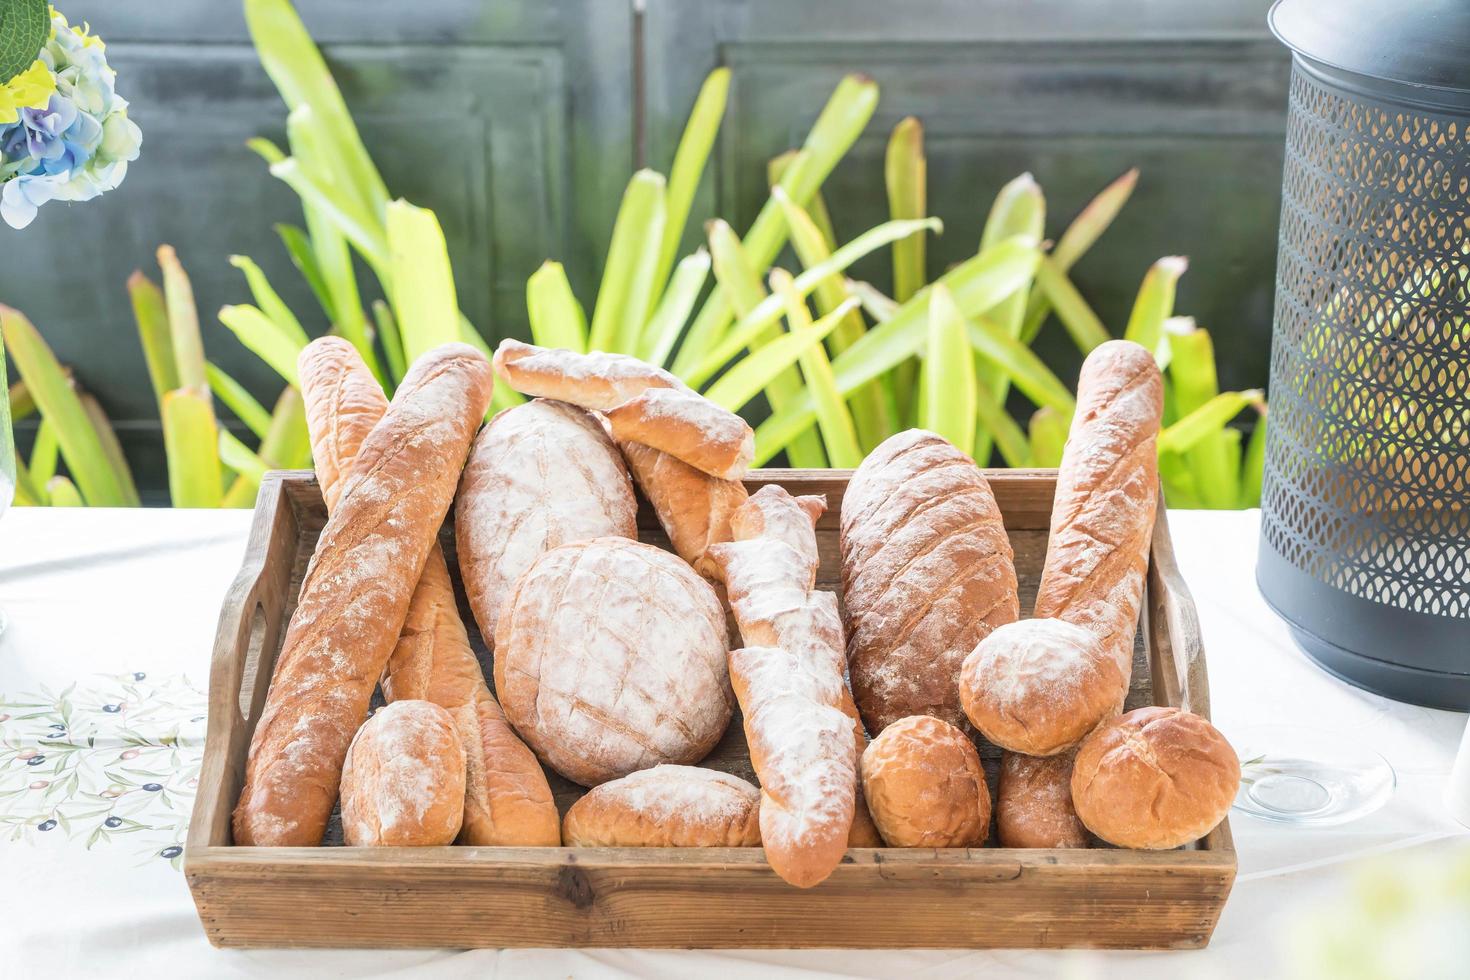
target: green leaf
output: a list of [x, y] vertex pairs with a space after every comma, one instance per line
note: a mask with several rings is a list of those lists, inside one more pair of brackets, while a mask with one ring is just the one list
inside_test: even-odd
[[[830, 465], [839, 468], [855, 468], [862, 462], [863, 454], [859, 446], [855, 425], [842, 396], [837, 390], [825, 348], [822, 343], [816, 343], [805, 350], [799, 357], [800, 368], [808, 389], [814, 396], [818, 427]], [[784, 302], [791, 334], [800, 335], [812, 330], [814, 325], [804, 300], [797, 293], [790, 273], [778, 268], [771, 272], [772, 289]], [[846, 310], [856, 309], [857, 300], [847, 300]]]
[[156, 400], [161, 410], [161, 401], [164, 394], [181, 386], [168, 315], [163, 292], [139, 270], [130, 275], [127, 286]]
[[635, 352], [651, 309], [654, 293], [654, 277], [658, 263], [666, 215], [665, 178], [650, 170], [642, 170], [634, 174], [624, 193], [614, 227], [590, 326], [588, 350], [629, 353]]
[[264, 460], [226, 429], [220, 428], [218, 439], [218, 451], [221, 462], [235, 473], [253, 483], [257, 488], [270, 467]]
[[18, 311], [0, 304], [0, 326], [5, 346], [38, 406], [42, 416], [55, 427], [61, 452], [71, 476], [90, 506], [129, 506], [133, 504], [128, 491], [130, 479], [114, 467], [81, 402], [53, 353], [30, 322]]
[[[714, 219], [706, 226], [715, 277], [737, 316], [745, 317], [766, 298], [767, 294], [761, 283], [760, 274], [733, 229], [723, 219]], [[769, 323], [779, 318], [779, 303], [777, 303], [778, 312]]]
[[1148, 271], [1138, 293], [1124, 336], [1128, 340], [1138, 343], [1159, 357], [1164, 338], [1163, 322], [1172, 315], [1177, 281], [1187, 269], [1187, 260], [1180, 256], [1167, 256], [1156, 261]]
[[9, 0], [0, 10], [0, 86], [27, 70], [36, 62], [50, 35], [51, 21], [48, 0]]
[[866, 281], [848, 279], [848, 287], [861, 301], [863, 310], [873, 319], [881, 323], [893, 318], [900, 308], [900, 304]]
[[1243, 410], [1253, 406], [1259, 407], [1264, 404], [1264, 394], [1259, 388], [1238, 392], [1226, 392], [1216, 396], [1162, 431], [1158, 440], [1159, 451], [1183, 453], [1212, 433], [1218, 432]]
[[173, 507], [214, 508], [220, 505], [222, 494], [222, 477], [218, 447], [218, 428], [207, 396], [187, 387], [165, 394], [162, 413], [164, 441], [168, 462], [170, 496]]
[[730, 80], [730, 68], [720, 67], [710, 72], [702, 85], [677, 148], [667, 184], [665, 221], [657, 262], [652, 280], [655, 295], [669, 283], [669, 278], [685, 229], [689, 212], [721, 124], [726, 105]]
[[[1047, 304], [1051, 307], [1075, 344], [1084, 355], [1111, 338], [1102, 322], [1061, 269], [1053, 257], [1043, 256], [1039, 262], [1036, 274], [1036, 283]], [[1029, 341], [1024, 329], [1020, 339]]]
[[969, 333], [972, 345], [981, 356], [1001, 369], [1010, 380], [1037, 406], [1049, 406], [1069, 416], [1075, 408], [1075, 401], [1070, 391], [1045, 365], [1029, 347], [984, 316], [977, 316], [969, 320]]
[[[820, 191], [814, 193], [804, 206], [804, 210], [808, 213], [821, 234], [829, 251], [836, 247], [836, 237], [830, 215]], [[793, 149], [787, 151], [768, 161], [767, 172], [767, 181], [769, 186], [774, 188], [778, 185], [787, 168], [801, 156], [801, 151]]]
[[710, 254], [703, 248], [680, 260], [659, 304], [644, 329], [644, 341], [638, 356], [650, 363], [661, 367], [666, 363], [676, 344], [708, 276], [711, 266]]
[[273, 408], [270, 427], [260, 443], [258, 455], [270, 468], [289, 469], [299, 469], [309, 465], [311, 458], [310, 444], [303, 399], [296, 387], [288, 387], [283, 390]]
[[270, 415], [258, 401], [238, 382], [212, 362], [206, 362], [206, 371], [210, 388], [224, 405], [259, 438], [263, 438], [270, 425]]
[[527, 280], [527, 303], [530, 326], [534, 343], [543, 347], [564, 349], [579, 353], [587, 352], [588, 325], [583, 309], [573, 293], [563, 267], [560, 263], [548, 260]]
[[50, 506], [57, 507], [81, 507], [85, 506], [81, 495], [76, 486], [65, 475], [56, 475], [47, 480], [46, 487]]
[[1237, 506], [1241, 508], [1253, 508], [1261, 506], [1261, 500], [1269, 414], [1267, 407], [1263, 402], [1258, 408], [1259, 418], [1247, 444], [1242, 466], [1241, 483], [1241, 496]]
[[312, 290], [328, 321], [333, 321], [337, 319], [333, 306], [333, 300], [326, 283], [311, 241], [303, 229], [289, 224], [278, 223], [274, 227], [295, 266]]
[[442, 231], [434, 212], [397, 199], [388, 205], [386, 215], [387, 235], [391, 257], [391, 303], [403, 346], [405, 362], [410, 365], [428, 350], [460, 339], [460, 316], [453, 275]]
[[1029, 436], [1031, 465], [1041, 467], [1056, 467], [1060, 465], [1068, 432], [1068, 422], [1065, 416], [1054, 408], [1043, 406], [1032, 414], [1029, 425]]
[[768, 386], [771, 379], [797, 362], [803, 352], [823, 339], [836, 325], [839, 318], [830, 315], [820, 319], [800, 334], [793, 333], [785, 334], [760, 348], [738, 362], [707, 390], [706, 397], [731, 411], [737, 411]]
[[386, 278], [389, 259], [388, 247], [382, 224], [374, 215], [362, 209], [356, 201], [307, 172], [297, 157], [292, 156], [270, 166], [270, 173], [291, 187], [305, 203], [330, 222], [363, 256], [374, 267], [380, 278]]
[[141, 502], [128, 464], [113, 427], [98, 401], [89, 393], [79, 391], [79, 399], [97, 437], [110, 466], [122, 484], [129, 506], [139, 506]]
[[[923, 143], [923, 126], [916, 117], [906, 117], [897, 124], [890, 137], [885, 156], [885, 180], [890, 216], [894, 219], [914, 219], [924, 217], [927, 209], [927, 163]], [[894, 298], [902, 304], [926, 284], [926, 240], [922, 234], [895, 243], [893, 249]]]
[[[1080, 257], [1086, 253], [1111, 224], [1131, 195], [1138, 178], [1138, 168], [1132, 168], [1113, 181], [1088, 203], [1071, 223], [1060, 238], [1050, 257], [1059, 272], [1066, 274]], [[1021, 337], [1029, 343], [1039, 332], [1049, 310], [1048, 298], [1044, 293], [1033, 292], [1027, 311]]]
[[304, 346], [252, 305], [223, 306], [218, 315], [221, 322], [235, 334], [238, 340], [275, 370], [293, 387], [298, 383], [296, 360]]
[[229, 259], [230, 264], [244, 273], [258, 308], [284, 330], [299, 338], [304, 347], [309, 338], [292, 311], [280, 298], [256, 263], [246, 256], [232, 255]]
[[43, 418], [37, 428], [29, 464], [29, 469], [32, 479], [39, 483], [46, 483], [56, 474], [59, 457], [59, 444], [54, 426], [47, 420]]
[[[927, 297], [923, 290], [901, 306], [891, 319], [869, 330], [858, 342], [832, 361], [838, 389], [845, 394], [915, 355], [927, 340]], [[1031, 279], [1039, 255], [1036, 242], [1019, 237], [993, 247], [956, 266], [938, 280], [948, 286], [962, 315], [969, 317], [991, 308]], [[814, 402], [807, 394], [785, 409], [774, 413], [757, 430], [756, 464], [768, 461], [811, 423], [814, 416]]]
[[163, 274], [163, 289], [179, 386], [191, 389], [207, 399], [208, 389], [204, 353], [196, 305], [191, 284], [172, 246], [162, 244], [157, 251], [157, 259]]
[[322, 56], [288, 0], [245, 0], [245, 17], [261, 63], [292, 111], [303, 105], [310, 106], [320, 126], [330, 171], [337, 174], [353, 192], [363, 209], [380, 215], [388, 200], [387, 189], [367, 152], [341, 94]]
[[1008, 466], [1015, 467], [1029, 467], [1034, 465], [1030, 444], [1026, 434], [992, 392], [986, 390], [977, 378], [976, 385], [976, 411], [978, 426], [986, 430]]
[[407, 371], [401, 336], [390, 306], [383, 300], [374, 300], [372, 307], [376, 327], [392, 377], [400, 380]]
[[17, 453], [14, 459], [15, 469], [15, 494], [14, 501], [17, 506], [45, 506], [49, 504], [49, 499], [43, 485], [36, 484], [30, 477], [29, 472], [23, 461]]
[[965, 453], [974, 445], [976, 435], [977, 379], [964, 321], [947, 287], [938, 282], [928, 292], [927, 341], [923, 365], [925, 389], [921, 412], [921, 426], [941, 436]]

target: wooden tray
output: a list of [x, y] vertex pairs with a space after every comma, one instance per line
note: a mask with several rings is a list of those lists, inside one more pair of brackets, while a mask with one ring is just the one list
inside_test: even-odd
[[[229, 819], [240, 790], [247, 749], [304, 571], [325, 518], [324, 503], [310, 471], [269, 474], [262, 486], [243, 568], [225, 598], [212, 665], [207, 745], [183, 866], [206, 934], [214, 945], [237, 947], [1045, 947], [1190, 948], [1207, 944], [1236, 875], [1236, 859], [1227, 823], [1190, 848], [1169, 851], [960, 849], [852, 849], [829, 879], [810, 891], [789, 887], [768, 868], [760, 849], [235, 847]], [[1151, 703], [1182, 706], [1208, 716], [1207, 680], [1194, 606], [1174, 563], [1165, 512], [1159, 508], [1129, 707]], [[1029, 613], [1044, 555], [1056, 471], [1006, 470], [987, 472], [1014, 545], [1023, 609]], [[816, 530], [822, 555], [819, 586], [839, 591], [837, 525], [848, 471], [753, 471], [747, 485], [780, 484], [793, 493], [825, 493], [830, 507]], [[753, 779], [739, 718], [705, 765]], [[552, 787], [562, 812], [584, 791], [552, 774]], [[668, 546], [646, 505], [640, 516], [640, 537]], [[982, 745], [993, 793], [997, 750]], [[459, 584], [449, 524], [440, 536]], [[465, 620], [483, 660], [485, 650], [466, 609]]]

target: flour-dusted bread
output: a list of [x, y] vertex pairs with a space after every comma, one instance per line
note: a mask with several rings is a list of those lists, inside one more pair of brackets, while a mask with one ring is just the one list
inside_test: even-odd
[[[449, 711], [460, 734], [465, 764], [464, 814], [459, 839], [464, 844], [495, 846], [556, 846], [561, 842], [559, 817], [544, 772], [530, 750], [514, 735], [489, 689], [462, 623], [444, 556], [436, 542], [426, 560], [399, 637], [381, 682], [385, 697], [390, 702], [411, 699], [431, 701]], [[306, 346], [298, 360], [298, 371], [318, 477], [329, 511], [335, 508], [339, 496], [341, 475], [346, 473], [366, 436], [387, 409], [387, 398], [355, 347], [339, 337], [323, 337]]]
[[726, 663], [726, 623], [713, 588], [676, 557], [660, 549], [619, 537], [605, 537], [557, 547], [539, 557], [515, 583], [503, 606], [496, 633], [495, 686], [508, 719], [541, 759], [572, 781], [591, 786], [661, 763], [693, 764], [706, 756], [727, 729], [734, 703]]
[[744, 476], [754, 456], [754, 432], [743, 419], [692, 391], [672, 388], [650, 388], [632, 399], [605, 411], [616, 441], [637, 443], [656, 448], [717, 479], [737, 480]]
[[563, 401], [593, 410], [606, 411], [631, 400], [652, 387], [689, 390], [683, 382], [669, 372], [627, 355], [596, 352], [581, 354], [569, 350], [540, 347], [507, 338], [500, 343], [494, 356], [495, 370], [510, 387], [524, 394]]
[[1070, 750], [1053, 756], [1035, 757], [1006, 751], [1002, 756], [995, 806], [998, 845], [1007, 848], [1087, 848], [1090, 843], [1089, 836], [1073, 807], [1070, 782], [1075, 751]]
[[887, 439], [855, 470], [842, 503], [840, 536], [849, 668], [854, 696], [870, 733], [875, 735], [893, 721], [911, 715], [927, 713], [958, 726], [965, 724], [956, 681], [963, 659], [995, 628], [1018, 619], [1019, 612], [1012, 550], [990, 487], [972, 460], [935, 433], [911, 429]]
[[345, 842], [351, 846], [431, 846], [452, 844], [461, 829], [466, 786], [466, 762], [454, 720], [444, 708], [424, 700], [403, 700], [385, 706], [366, 721], [353, 739], [344, 762], [341, 789], [342, 826]]
[[862, 782], [870, 811], [884, 841], [891, 847], [927, 847], [944, 848], [981, 846], [988, 835], [991, 812], [989, 791], [979, 756], [968, 736], [958, 728], [932, 716], [920, 715], [900, 719], [883, 730], [868, 746], [861, 759]]
[[636, 500], [623, 461], [599, 421], [588, 412], [563, 402], [539, 399], [498, 413], [476, 439], [462, 477], [455, 513], [456, 546], [466, 595], [483, 637], [492, 645], [501, 609], [513, 583], [541, 554], [560, 545], [610, 535], [636, 538]]
[[399, 638], [415, 588], [449, 506], [471, 440], [490, 401], [494, 377], [489, 364], [473, 347], [452, 343], [429, 351], [413, 364], [384, 416], [363, 442], [342, 485], [340, 498], [321, 534], [282, 645], [263, 711], [253, 734], [242, 791], [234, 812], [234, 843], [241, 845], [318, 846], [337, 798], [342, 767], [348, 747], [367, 714], [370, 697]]
[[1079, 376], [1077, 405], [1057, 478], [1047, 555], [1037, 594], [1035, 617], [1063, 619], [1096, 633], [1105, 650], [1116, 659], [1126, 681], [1131, 674], [1134, 645], [1158, 495], [1157, 440], [1163, 405], [1163, 383], [1153, 356], [1139, 344], [1118, 340], [1102, 344], [1089, 354]]
[[634, 442], [621, 442], [619, 446], [637, 485], [651, 505], [675, 552], [704, 576], [712, 577], [714, 572], [707, 553], [712, 545], [731, 540], [730, 518], [749, 497], [744, 485], [736, 480], [722, 480], [701, 471], [662, 451]]
[[1176, 708], [1151, 706], [1133, 710], [1099, 727], [1078, 748], [1071, 778], [1071, 791], [1078, 818], [1097, 836], [1119, 847], [1167, 850], [1202, 838], [1225, 818], [1240, 786], [1241, 774], [1238, 756], [1223, 735], [1204, 718]]
[[1010, 751], [1040, 756], [1052, 755], [1074, 746], [1101, 721], [1115, 714], [1127, 691], [1127, 680], [1113, 656], [1104, 650], [1096, 635], [1081, 627], [1056, 619], [1031, 619], [1002, 625], [980, 642], [964, 662], [959, 679], [960, 702], [970, 722], [991, 742]]
[[563, 838], [569, 847], [754, 847], [760, 844], [759, 816], [760, 790], [743, 779], [723, 772], [680, 765], [660, 765], [596, 786], [568, 809], [564, 822]]

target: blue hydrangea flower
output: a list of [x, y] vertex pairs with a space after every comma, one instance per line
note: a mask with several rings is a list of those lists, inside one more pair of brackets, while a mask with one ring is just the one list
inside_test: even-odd
[[114, 92], [115, 72], [108, 66], [101, 40], [82, 29], [71, 28], [64, 16], [52, 9], [53, 34], [38, 58], [55, 80], [55, 90], [43, 106], [20, 108], [16, 121], [0, 126], [0, 218], [15, 228], [24, 228], [35, 218], [38, 207], [52, 200], [86, 201], [118, 186], [125, 177], [128, 163], [138, 157], [142, 133], [128, 117], [128, 103]]

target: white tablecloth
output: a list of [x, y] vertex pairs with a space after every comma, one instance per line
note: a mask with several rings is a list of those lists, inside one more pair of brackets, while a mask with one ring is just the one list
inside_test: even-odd
[[1302, 911], [1341, 893], [1360, 860], [1398, 850], [1436, 857], [1465, 849], [1465, 829], [1448, 818], [1439, 799], [1466, 716], [1397, 704], [1335, 681], [1302, 657], [1256, 593], [1253, 576], [1257, 513], [1173, 512], [1171, 519], [1180, 564], [1198, 605], [1207, 648], [1215, 720], [1226, 733], [1243, 725], [1289, 720], [1371, 744], [1394, 764], [1400, 783], [1389, 805], [1371, 817], [1335, 829], [1292, 829], [1234, 815], [1241, 874], [1208, 950], [1174, 953], [1058, 953], [1027, 951], [420, 951], [221, 951], [207, 945], [178, 863], [200, 754], [209, 657], [220, 599], [239, 565], [250, 515], [244, 512], [13, 510], [0, 519], [0, 606], [10, 621], [0, 640], [0, 975], [7, 978], [91, 976], [608, 976], [918, 977], [990, 976], [1269, 977], [1280, 974], [1283, 941]]

